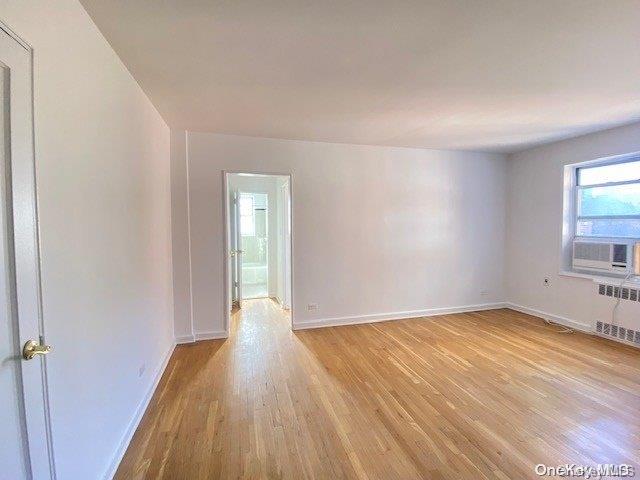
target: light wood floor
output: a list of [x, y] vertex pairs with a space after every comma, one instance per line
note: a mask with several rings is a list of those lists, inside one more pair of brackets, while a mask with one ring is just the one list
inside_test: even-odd
[[234, 315], [230, 339], [178, 346], [117, 473], [116, 479], [318, 478], [429, 479], [535, 478], [534, 465], [625, 463], [640, 465], [640, 354], [638, 350], [584, 334], [562, 334], [538, 319], [506, 309], [373, 324], [291, 332], [288, 318], [271, 300], [254, 300]]

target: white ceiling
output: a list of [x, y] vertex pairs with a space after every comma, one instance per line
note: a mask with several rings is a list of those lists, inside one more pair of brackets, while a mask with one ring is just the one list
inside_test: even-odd
[[223, 0], [81, 0], [83, 5], [171, 127], [255, 136], [362, 144], [501, 151], [508, 152], [555, 140], [640, 120], [640, 0], [359, 0]]

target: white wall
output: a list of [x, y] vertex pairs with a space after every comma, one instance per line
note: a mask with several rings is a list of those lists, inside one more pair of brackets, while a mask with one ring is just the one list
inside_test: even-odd
[[[55, 457], [59, 479], [100, 478], [107, 472], [140, 402], [144, 399], [173, 344], [170, 233], [169, 129], [76, 0], [0, 0], [0, 18], [34, 47], [35, 139], [42, 250], [42, 270], [44, 317], [47, 340], [55, 348], [47, 360]], [[140, 378], [137, 370], [144, 364], [145, 370]]]
[[[563, 165], [609, 156], [640, 151], [640, 122], [632, 125], [605, 131], [551, 144], [511, 155], [508, 161], [507, 232], [507, 267], [506, 271], [507, 299], [514, 304], [536, 310], [574, 322], [580, 327], [590, 329], [594, 323], [593, 309], [594, 283], [589, 279], [560, 276], [560, 248], [562, 232]], [[549, 287], [543, 287], [543, 277], [549, 277], [552, 283]], [[636, 319], [635, 328], [640, 327], [640, 319]]]
[[[290, 141], [188, 132], [188, 153], [190, 192], [194, 327], [197, 332], [223, 331], [223, 277], [222, 170], [292, 174], [293, 218], [294, 225], [293, 278], [294, 312], [298, 326], [353, 320], [342, 318], [372, 315], [398, 314], [409, 311], [423, 312], [438, 308], [457, 308], [503, 301], [503, 272], [502, 251], [504, 243], [505, 159], [502, 155]], [[307, 311], [308, 303], [317, 303], [320, 309]]]

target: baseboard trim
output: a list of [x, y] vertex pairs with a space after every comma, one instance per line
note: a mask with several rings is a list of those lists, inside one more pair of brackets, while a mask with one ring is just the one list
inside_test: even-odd
[[192, 343], [196, 340], [194, 335], [184, 335], [182, 336], [177, 336], [176, 339], [176, 344], [181, 344]]
[[293, 325], [293, 330], [301, 330], [328, 327], [363, 324], [422, 317], [427, 317], [441, 315], [506, 308], [507, 304], [503, 302], [490, 303], [462, 306], [437, 308], [417, 310], [355, 316], [336, 317], [298, 323]]
[[197, 341], [202, 340], [219, 339], [223, 339], [229, 337], [225, 331], [206, 331], [204, 332], [196, 332], [194, 335], [194, 340]]
[[523, 313], [537, 317], [586, 333], [593, 333], [592, 326], [561, 316], [553, 314], [532, 308], [516, 304], [511, 302], [507, 302], [507, 308]]
[[204, 332], [197, 332], [192, 335], [184, 335], [176, 337], [176, 345], [192, 343], [202, 340], [220, 339], [224, 339], [228, 337], [228, 334], [224, 331], [206, 331]]
[[290, 310], [290, 307], [284, 304], [282, 300], [279, 297], [275, 296], [277, 297], [272, 297], [273, 300], [277, 302], [280, 307], [284, 310]]
[[152, 384], [139, 404], [132, 419], [129, 424], [124, 435], [121, 440], [111, 463], [104, 477], [105, 480], [111, 480], [115, 474], [120, 463], [146, 410], [163, 374], [174, 351], [176, 344], [174, 343], [167, 351], [161, 364], [157, 370]]

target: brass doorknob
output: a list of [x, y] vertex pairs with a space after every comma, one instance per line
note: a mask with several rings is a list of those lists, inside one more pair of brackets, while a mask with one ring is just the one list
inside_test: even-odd
[[33, 359], [37, 355], [44, 355], [49, 353], [52, 349], [52, 347], [47, 345], [42, 345], [33, 340], [28, 340], [24, 345], [22, 353], [25, 360], [29, 360]]

